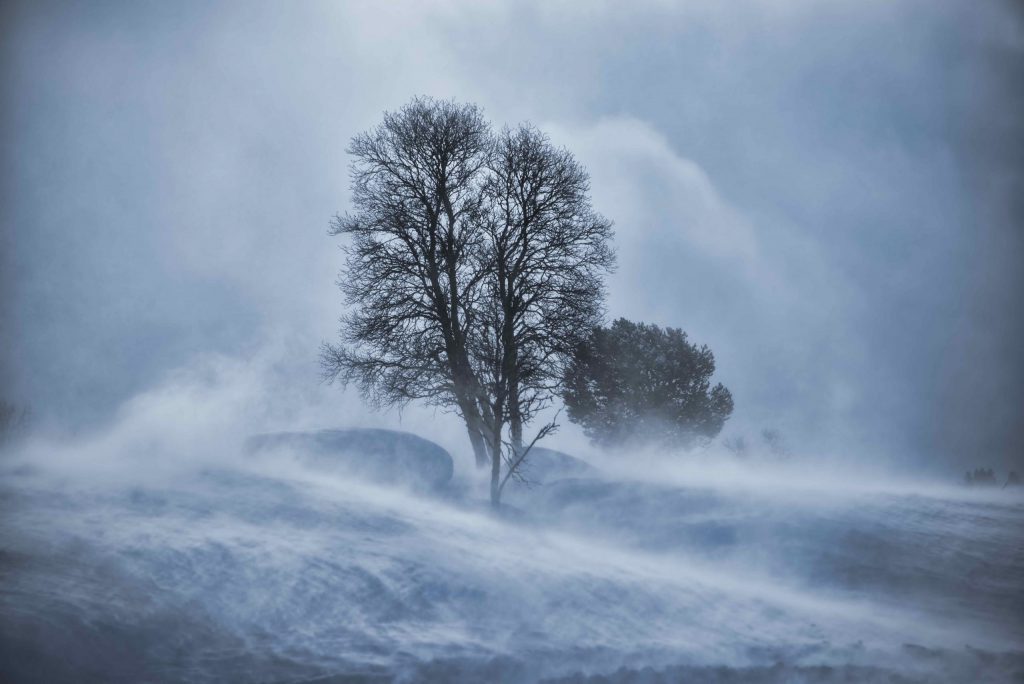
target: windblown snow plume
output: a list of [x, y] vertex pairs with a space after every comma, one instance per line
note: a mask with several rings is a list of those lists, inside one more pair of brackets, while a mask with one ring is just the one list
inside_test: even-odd
[[[479, 497], [485, 489], [461, 478], [427, 489], [381, 476], [386, 460], [371, 471], [351, 467], [351, 455], [332, 461], [326, 447], [311, 460], [302, 440], [281, 440], [275, 449], [253, 449], [242, 418], [253, 405], [229, 401], [253, 389], [220, 387], [218, 375], [200, 389], [181, 380], [135, 401], [107, 433], [72, 443], [34, 441], [3, 457], [0, 573], [0, 670], [5, 681], [201, 682], [398, 681], [593, 681], [921, 682], [1016, 681], [1024, 670], [1024, 501], [1009, 490], [981, 494], [929, 486], [880, 487], [868, 482], [815, 482], [681, 470], [670, 462], [650, 463], [643, 479], [541, 450], [535, 458], [533, 487], [517, 485], [502, 516], [491, 513]], [[365, 430], [359, 443], [371, 460], [394, 451], [377, 449]], [[162, 431], [168, 409], [184, 417], [178, 431]], [[220, 404], [216, 424], [239, 432], [217, 439], [209, 415]], [[392, 442], [427, 445], [435, 461], [444, 450], [416, 437]]]

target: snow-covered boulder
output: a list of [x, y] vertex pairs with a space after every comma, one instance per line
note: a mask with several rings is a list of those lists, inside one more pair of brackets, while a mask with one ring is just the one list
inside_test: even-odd
[[453, 462], [449, 453], [438, 444], [409, 433], [382, 429], [352, 428], [348, 429], [330, 429], [307, 432], [280, 432], [253, 436], [246, 442], [250, 453], [264, 453], [274, 451], [287, 451], [305, 464], [317, 468], [338, 469], [356, 476], [384, 483], [410, 486], [416, 489], [437, 489], [447, 484], [453, 475]]
[[596, 476], [598, 472], [595, 468], [580, 459], [563, 452], [543, 447], [535, 446], [529, 452], [521, 471], [526, 480], [532, 484], [547, 484], [561, 479], [572, 478], [583, 478]]

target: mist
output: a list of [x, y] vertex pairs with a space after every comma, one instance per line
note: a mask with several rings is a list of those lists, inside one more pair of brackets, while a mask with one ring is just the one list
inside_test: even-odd
[[[964, 470], [1023, 471], [1024, 285], [1024, 13], [1011, 2], [780, 3], [736, 3], [301, 3], [5, 3], [0, 12], [0, 399], [31, 410], [27, 433], [0, 448], [0, 671], [13, 681], [580, 681], [604, 675], [627, 681], [1010, 681], [1024, 670], [1024, 556], [1021, 488], [965, 488]], [[715, 352], [716, 376], [732, 392], [736, 408], [718, 437], [687, 453], [641, 445], [602, 451], [565, 417], [544, 446], [575, 458], [564, 473], [539, 462], [509, 493], [504, 514], [492, 513], [459, 416], [419, 403], [377, 411], [356, 390], [322, 381], [317, 350], [336, 336], [346, 306], [335, 284], [344, 260], [328, 222], [351, 207], [348, 142], [418, 94], [479, 104], [497, 127], [531, 121], [587, 167], [595, 208], [614, 222], [618, 269], [607, 278], [606, 315], [678, 327]], [[253, 453], [253, 435], [346, 428], [396, 430], [430, 440], [450, 454], [455, 474], [443, 490], [424, 492], [308, 461], [297, 447]], [[786, 453], [773, 453], [759, 436], [768, 428], [784, 436]], [[741, 436], [752, 448], [741, 456], [727, 446]]]

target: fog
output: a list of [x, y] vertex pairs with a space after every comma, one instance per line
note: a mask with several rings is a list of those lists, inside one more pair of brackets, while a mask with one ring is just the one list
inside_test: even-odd
[[[342, 681], [344, 677], [446, 681], [526, 681], [606, 675], [638, 681], [1007, 681], [1024, 671], [1024, 510], [1019, 491], [961, 487], [966, 468], [1023, 469], [1024, 288], [1024, 15], [1015, 3], [781, 3], [747, 0], [737, 3], [225, 3], [7, 2], [0, 10], [0, 399], [31, 408], [30, 434], [0, 453], [0, 671], [21, 681]], [[591, 174], [594, 207], [615, 222], [618, 268], [608, 281], [607, 314], [681, 328], [712, 351], [737, 407], [719, 438], [689, 454], [634, 448], [602, 453], [568, 420], [544, 445], [578, 456], [590, 469], [511, 490], [504, 515], [491, 513], [459, 418], [419, 405], [372, 412], [354, 391], [321, 382], [316, 359], [320, 342], [335, 339], [344, 304], [335, 284], [343, 259], [327, 223], [350, 208], [347, 141], [417, 94], [477, 103], [497, 126], [530, 120], [575, 154]], [[252, 434], [345, 427], [400, 429], [436, 442], [451, 454], [456, 475], [444, 491], [425, 493], [311, 466], [289, 450], [254, 455], [244, 444]], [[756, 444], [765, 427], [785, 435], [787, 454], [772, 454]], [[745, 459], [728, 452], [722, 440], [742, 435], [754, 446]]]

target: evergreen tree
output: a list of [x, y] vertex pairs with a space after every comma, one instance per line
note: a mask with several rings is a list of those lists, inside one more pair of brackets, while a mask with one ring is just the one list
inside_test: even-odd
[[732, 394], [721, 383], [711, 387], [710, 379], [715, 369], [714, 357], [709, 347], [692, 345], [682, 330], [618, 319], [609, 327], [595, 327], [588, 339], [578, 345], [566, 372], [563, 397], [570, 419], [581, 425], [592, 442], [604, 446], [619, 446], [628, 442], [688, 448], [717, 435], [733, 410]]

